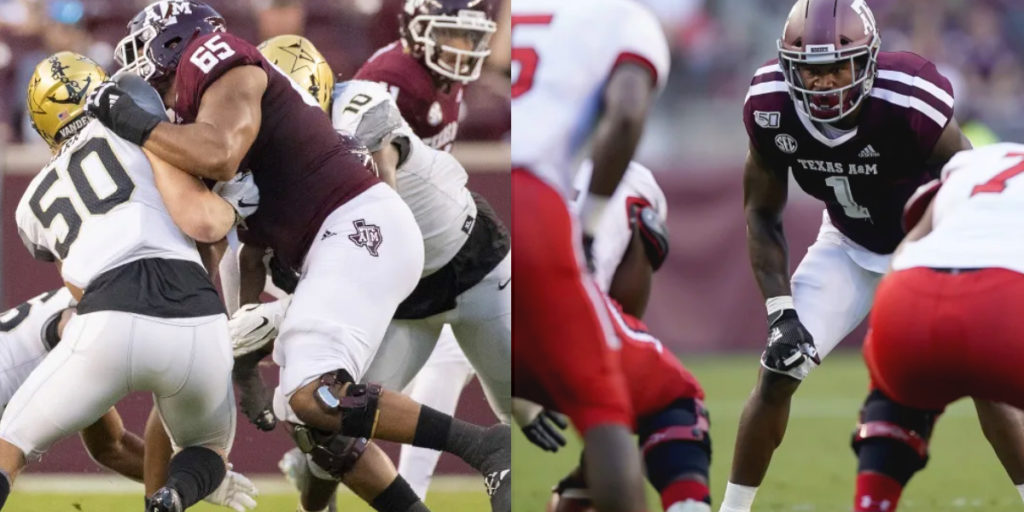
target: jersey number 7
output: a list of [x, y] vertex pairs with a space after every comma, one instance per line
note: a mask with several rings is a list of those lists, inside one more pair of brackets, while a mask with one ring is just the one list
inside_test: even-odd
[[[511, 95], [514, 100], [531, 89], [535, 72], [539, 62], [539, 56], [534, 48], [514, 46], [511, 50], [511, 58], [514, 63], [518, 63], [518, 68], [513, 67], [513, 83], [511, 87]], [[517, 25], [550, 25], [553, 15], [523, 15], [521, 16], [512, 16], [511, 23], [513, 35]]]
[[1024, 172], [1024, 153], [1013, 152], [1004, 155], [1009, 158], [1015, 157], [1023, 159], [1015, 165], [997, 174], [985, 183], [977, 185], [972, 189], [971, 196], [981, 193], [1000, 193], [1004, 191], [1006, 187], [1006, 181]]

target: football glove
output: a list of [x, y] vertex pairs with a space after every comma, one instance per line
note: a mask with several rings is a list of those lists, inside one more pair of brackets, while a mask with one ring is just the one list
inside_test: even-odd
[[243, 219], [256, 212], [259, 204], [259, 191], [252, 176], [251, 172], [238, 172], [231, 180], [216, 183], [212, 190], [231, 205], [240, 219]]
[[129, 94], [116, 83], [112, 81], [106, 81], [96, 88], [89, 96], [86, 101], [85, 110], [113, 132], [122, 138], [139, 146], [143, 145], [154, 128], [162, 121], [160, 117], [143, 109]]
[[230, 469], [232, 465], [228, 464], [228, 470], [221, 484], [214, 492], [203, 499], [209, 503], [233, 509], [237, 512], [245, 512], [256, 507], [255, 497], [258, 496], [258, 491], [254, 484], [245, 476]]
[[795, 309], [788, 308], [778, 311], [769, 317], [769, 333], [767, 346], [762, 355], [762, 364], [766, 369], [780, 373], [787, 373], [800, 366], [808, 359], [819, 365], [821, 361], [819, 357], [811, 335], [799, 320]]
[[513, 399], [513, 416], [520, 425], [525, 436], [534, 444], [546, 451], [555, 452], [567, 444], [562, 431], [568, 427], [568, 420], [564, 415], [528, 401], [520, 399]]
[[231, 334], [231, 343], [233, 351], [235, 357], [243, 356], [259, 349], [274, 340], [277, 336], [277, 329], [284, 320], [284, 314], [292, 300], [291, 295], [280, 300], [255, 304], [247, 304], [238, 309], [228, 322], [228, 330]]

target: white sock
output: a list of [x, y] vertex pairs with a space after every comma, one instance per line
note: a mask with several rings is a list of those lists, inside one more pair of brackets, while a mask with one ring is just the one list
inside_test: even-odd
[[719, 512], [749, 512], [754, 500], [758, 487], [740, 485], [728, 482], [724, 497]]
[[1022, 498], [1023, 500], [1024, 498], [1024, 484], [1019, 485], [1015, 486]]

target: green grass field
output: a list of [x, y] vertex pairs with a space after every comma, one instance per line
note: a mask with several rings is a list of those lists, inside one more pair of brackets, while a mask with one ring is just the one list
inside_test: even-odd
[[[4, 508], [4, 512], [134, 512], [143, 510], [141, 483], [137, 486], [118, 477], [84, 480], [71, 476], [68, 486], [75, 489], [69, 492], [53, 493], [39, 489], [60, 488], [60, 482], [49, 477], [42, 485], [18, 482], [13, 493]], [[481, 480], [459, 477], [454, 479], [444, 479], [429, 493], [426, 503], [431, 510], [457, 512], [480, 512], [489, 510], [488, 500]], [[290, 490], [282, 476], [270, 475], [254, 482], [261, 491], [255, 512], [291, 512], [296, 509], [298, 494]], [[338, 510], [346, 512], [372, 512], [373, 509], [349, 492], [339, 493]], [[198, 512], [232, 512], [227, 508], [201, 503], [188, 510]], [[119, 490], [109, 493], [97, 492], [99, 485], [114, 485]]]
[[[861, 403], [867, 393], [867, 374], [858, 353], [833, 354], [808, 379], [795, 397], [786, 439], [776, 452], [768, 475], [759, 492], [754, 511], [849, 511], [852, 507], [856, 461], [849, 447], [850, 436]], [[971, 401], [963, 400], [951, 406], [939, 421], [932, 440], [930, 463], [910, 483], [901, 501], [899, 510], [936, 512], [974, 510], [994, 512], [1023, 510], [1021, 500], [981, 433]], [[753, 386], [756, 376], [756, 354], [686, 358], [685, 363], [699, 378], [707, 393], [707, 404], [711, 413], [713, 448], [712, 471], [712, 495], [715, 511], [721, 499], [730, 467], [737, 424], [743, 403]], [[551, 488], [578, 460], [578, 442], [557, 454], [548, 454], [534, 447], [521, 434], [513, 438], [514, 473], [514, 512], [541, 512]], [[648, 500], [649, 510], [661, 510], [653, 488]]]

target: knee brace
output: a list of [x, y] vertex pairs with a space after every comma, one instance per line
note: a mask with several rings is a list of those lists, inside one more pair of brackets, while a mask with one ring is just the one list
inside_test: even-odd
[[315, 397], [320, 406], [330, 412], [340, 413], [341, 425], [340, 433], [346, 436], [372, 438], [374, 433], [379, 415], [378, 406], [382, 388], [379, 384], [355, 384], [354, 380], [346, 370], [338, 370], [333, 372], [322, 375], [320, 379], [320, 384], [314, 392]]
[[710, 422], [707, 410], [700, 399], [688, 398], [678, 400], [659, 412], [641, 419], [638, 423], [638, 432], [649, 480], [659, 491], [682, 475], [696, 473], [707, 477], [709, 469], [711, 453], [711, 441], [709, 431]]
[[911, 408], [898, 404], [876, 389], [870, 393], [860, 412], [860, 420], [854, 432], [851, 445], [859, 460], [858, 471], [870, 470], [890, 476], [904, 485], [915, 472], [925, 467], [928, 460], [928, 443], [938, 412]]
[[325, 432], [299, 424], [293, 424], [292, 434], [296, 444], [302, 452], [310, 456], [312, 462], [311, 471], [317, 478], [340, 480], [347, 472], [351, 470], [365, 451], [368, 443], [367, 439], [350, 437], [340, 434]]

